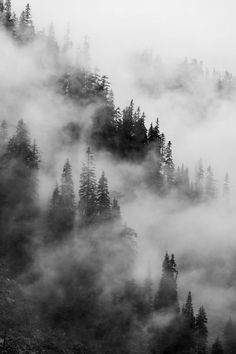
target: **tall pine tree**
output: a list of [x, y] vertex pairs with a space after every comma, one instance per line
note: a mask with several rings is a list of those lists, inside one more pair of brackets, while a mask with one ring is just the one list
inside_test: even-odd
[[105, 174], [103, 171], [102, 174], [98, 182], [97, 193], [97, 208], [99, 219], [100, 220], [109, 220], [111, 217], [111, 204], [109, 195], [107, 177], [106, 179]]
[[79, 205], [78, 205], [81, 221], [87, 223], [94, 219], [97, 214], [97, 185], [95, 172], [94, 159], [93, 154], [89, 146], [87, 152], [87, 161], [83, 164], [82, 171], [80, 177], [79, 200]]
[[167, 311], [179, 313], [179, 306], [177, 288], [177, 275], [178, 273], [175, 261], [174, 255], [172, 255], [170, 259], [168, 253], [166, 253], [162, 266], [162, 275], [159, 286], [158, 290], [155, 297], [154, 307], [156, 311]]
[[196, 333], [197, 337], [196, 342], [196, 353], [199, 354], [206, 354], [207, 352], [208, 331], [207, 326], [207, 322], [208, 322], [206, 313], [204, 307], [202, 307], [204, 306], [200, 307], [199, 311], [196, 317]]

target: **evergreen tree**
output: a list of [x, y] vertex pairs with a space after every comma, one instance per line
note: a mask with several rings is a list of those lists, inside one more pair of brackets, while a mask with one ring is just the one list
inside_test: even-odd
[[177, 276], [178, 272], [176, 266], [174, 255], [172, 255], [170, 259], [168, 253], [166, 253], [163, 263], [162, 268], [162, 276], [160, 281], [159, 288], [155, 297], [154, 306], [155, 310], [160, 311], [173, 311], [177, 313], [179, 312], [179, 306], [177, 288]]
[[138, 157], [143, 157], [145, 152], [144, 147], [146, 146], [147, 142], [147, 131], [145, 125], [145, 116], [144, 112], [140, 118], [140, 109], [138, 106], [138, 108], [134, 115], [134, 145], [135, 155]]
[[147, 137], [148, 143], [151, 143], [156, 140], [155, 131], [154, 131], [152, 123], [151, 122], [150, 128], [149, 128]]
[[192, 301], [192, 297], [191, 292], [189, 292], [187, 298], [186, 302], [183, 306], [182, 311], [182, 316], [183, 320], [182, 327], [182, 339], [181, 339], [183, 346], [186, 351], [186, 353], [191, 350], [193, 351], [195, 347], [195, 319]]
[[211, 354], [224, 354], [224, 352], [222, 344], [218, 336], [216, 340], [213, 344], [212, 347]]
[[194, 329], [195, 327], [195, 319], [193, 307], [192, 300], [192, 296], [190, 291], [188, 294], [188, 296], [185, 305], [183, 306], [182, 313], [184, 317], [184, 319], [188, 325], [190, 329]]
[[203, 198], [204, 186], [204, 172], [203, 168], [202, 161], [200, 160], [197, 167], [196, 172], [195, 183], [195, 187], [196, 195], [197, 199], [201, 200]]
[[18, 19], [15, 13], [13, 13], [12, 18], [12, 35], [15, 40], [19, 39], [18, 38]]
[[172, 149], [171, 142], [169, 141], [165, 150], [165, 175], [167, 184], [167, 188], [169, 188], [173, 187], [175, 180], [174, 181], [175, 173], [175, 168], [172, 156]]
[[207, 200], [211, 200], [215, 198], [216, 196], [216, 188], [214, 176], [212, 170], [210, 166], [207, 168], [206, 181], [206, 185], [205, 190], [206, 198]]
[[6, 0], [5, 3], [4, 9], [5, 17], [5, 28], [10, 31], [11, 31], [13, 26], [12, 17], [12, 13], [11, 0]]
[[20, 39], [22, 43], [26, 43], [30, 42], [34, 39], [35, 33], [33, 22], [32, 20], [31, 9], [29, 4], [27, 4], [25, 9], [26, 10], [22, 11], [19, 22], [19, 39]]
[[101, 177], [98, 182], [97, 193], [97, 208], [100, 221], [101, 220], [107, 220], [111, 218], [111, 206], [108, 188], [108, 184], [107, 179], [104, 172], [103, 171]]
[[207, 352], [207, 345], [208, 335], [207, 322], [208, 322], [205, 310], [203, 306], [201, 307], [200, 307], [199, 311], [196, 317], [196, 330], [197, 334], [196, 351], [197, 354], [206, 354]]
[[165, 150], [163, 145], [165, 142], [164, 134], [160, 134], [159, 127], [159, 122], [158, 117], [154, 129], [151, 123], [148, 135], [148, 139], [149, 147], [148, 155], [145, 162], [145, 169], [147, 172], [147, 183], [149, 187], [155, 192], [159, 194], [163, 194], [164, 180], [164, 152]]
[[61, 196], [58, 184], [57, 183], [53, 191], [48, 212], [48, 220], [47, 218], [48, 224], [49, 230], [50, 230], [53, 236], [57, 236], [57, 235], [60, 231], [61, 210]]
[[224, 179], [223, 190], [223, 195], [225, 199], [228, 199], [229, 197], [230, 192], [229, 181], [229, 175], [227, 172]]
[[67, 237], [69, 232], [73, 229], [75, 216], [75, 201], [74, 186], [72, 176], [72, 171], [70, 163], [68, 158], [63, 168], [61, 179], [61, 184], [60, 188], [57, 184], [53, 191], [48, 212], [48, 225], [50, 233], [49, 238], [50, 241], [57, 240], [61, 240]]
[[130, 104], [127, 108], [123, 110], [122, 125], [121, 133], [120, 138], [120, 149], [123, 157], [128, 157], [133, 156], [134, 148], [134, 105], [133, 100], [131, 100]]
[[92, 220], [96, 216], [97, 212], [97, 186], [95, 173], [94, 160], [92, 152], [89, 146], [87, 152], [87, 161], [83, 164], [82, 171], [80, 177], [79, 200], [79, 204], [78, 206], [80, 215], [83, 221], [86, 223]]
[[37, 148], [36, 143], [32, 144], [30, 138], [27, 127], [23, 120], [20, 120], [17, 125], [16, 129], [16, 133], [9, 141], [7, 148], [7, 153], [9, 158], [12, 158], [17, 159], [23, 163], [28, 167], [32, 169], [38, 169], [39, 163], [40, 162], [39, 157], [39, 153]]
[[12, 258], [14, 265], [20, 269], [26, 265], [31, 259], [31, 245], [34, 233], [34, 224], [39, 212], [38, 205], [38, 197], [37, 190], [38, 185], [37, 174], [39, 166], [39, 155], [36, 144], [31, 144], [31, 140], [25, 123], [22, 120], [18, 122], [15, 135], [9, 141], [4, 154], [1, 159], [0, 179], [1, 187], [1, 193], [0, 202], [1, 206], [0, 217], [0, 227], [4, 245], [8, 250], [7, 254]]
[[61, 179], [61, 198], [62, 216], [64, 225], [64, 229], [68, 230], [68, 231], [72, 229], [74, 224], [75, 212], [75, 201], [74, 186], [72, 178], [72, 171], [70, 163], [68, 159], [67, 160], [64, 166]]
[[226, 324], [224, 330], [223, 340], [224, 344], [225, 353], [227, 354], [231, 354], [236, 353], [236, 331], [234, 323], [233, 324], [232, 319], [229, 319]]

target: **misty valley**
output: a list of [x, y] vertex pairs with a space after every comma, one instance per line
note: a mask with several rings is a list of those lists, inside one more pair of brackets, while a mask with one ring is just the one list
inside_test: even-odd
[[[90, 45], [87, 37], [74, 53], [69, 29], [62, 41], [57, 40], [52, 24], [48, 31], [36, 30], [29, 3], [17, 17], [10, 0], [0, 0], [0, 44], [1, 48], [0, 83], [0, 353], [127, 354], [236, 354], [236, 234], [234, 191], [231, 175], [232, 166], [217, 166], [216, 171], [208, 164], [208, 144], [229, 146], [224, 135], [226, 123], [217, 120], [215, 125], [220, 127], [219, 138], [203, 143], [209, 115], [231, 112], [235, 117], [236, 78], [228, 72], [222, 73], [205, 69], [203, 63], [197, 60], [181, 60], [172, 68], [147, 52], [136, 53], [132, 66], [135, 73], [135, 84], [143, 97], [162, 101], [162, 118], [145, 114], [130, 92], [125, 108], [118, 107], [110, 78], [92, 67]], [[169, 137], [169, 131], [162, 132], [163, 111], [165, 106], [173, 113], [185, 117], [187, 113], [196, 118], [197, 125], [177, 123], [183, 137], [191, 130], [197, 131], [197, 137], [190, 135], [189, 142], [184, 148], [194, 165], [189, 166], [174, 158], [178, 148]], [[199, 150], [199, 156], [191, 155], [195, 140]], [[204, 148], [204, 156], [200, 152], [201, 143]], [[205, 130], [201, 137], [198, 132]]]

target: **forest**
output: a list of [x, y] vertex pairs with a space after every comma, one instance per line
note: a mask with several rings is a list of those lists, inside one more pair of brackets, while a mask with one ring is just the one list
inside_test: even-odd
[[[203, 302], [199, 306], [189, 280], [189, 287], [179, 293], [179, 282], [183, 266], [178, 266], [178, 257], [175, 248], [167, 249], [161, 253], [162, 263], [156, 274], [147, 262], [141, 278], [135, 275], [140, 237], [146, 237], [136, 232], [135, 225], [129, 226], [123, 215], [123, 202], [126, 197], [130, 201], [135, 200], [135, 192], [140, 190], [163, 202], [173, 200], [177, 208], [184, 212], [190, 208], [212, 208], [217, 203], [221, 203], [226, 211], [229, 207], [230, 191], [229, 174], [225, 171], [224, 181], [218, 185], [211, 165], [205, 169], [201, 160], [197, 162], [194, 175], [184, 164], [177, 167], [173, 157], [174, 147], [166, 134], [161, 131], [159, 118], [153, 116], [153, 122], [147, 125], [147, 116], [130, 96], [128, 106], [122, 109], [116, 106], [111, 84], [108, 77], [91, 69], [89, 62], [89, 44], [86, 39], [72, 64], [68, 54], [72, 45], [68, 32], [62, 45], [58, 45], [52, 25], [46, 34], [35, 29], [28, 3], [18, 19], [14, 12], [10, 0], [0, 1], [0, 41], [7, 40], [18, 53], [32, 50], [42, 57], [36, 64], [50, 72], [50, 76], [43, 78], [42, 89], [56, 97], [70, 115], [67, 120], [62, 121], [56, 135], [59, 142], [55, 149], [63, 152], [63, 161], [60, 172], [51, 173], [55, 159], [49, 154], [44, 154], [44, 147], [36, 142], [35, 131], [24, 117], [18, 115], [22, 96], [32, 99], [26, 88], [19, 91], [19, 103], [7, 109], [4, 105], [5, 92], [1, 88], [0, 111], [0, 298], [0, 353], [29, 353], [126, 354], [130, 353], [145, 354], [236, 354], [236, 322], [233, 315], [219, 320], [218, 326], [209, 326], [208, 309]], [[158, 93], [166, 86], [171, 90], [191, 90], [195, 82], [195, 73], [205, 76], [198, 61], [182, 61], [180, 73], [170, 80], [155, 86]], [[207, 77], [220, 99], [228, 99], [235, 91], [235, 78], [230, 74], [221, 75], [216, 73]], [[106, 158], [117, 166], [132, 166], [125, 190], [114, 190]], [[82, 157], [82, 164], [77, 167], [70, 153], [78, 148]], [[53, 182], [46, 187], [42, 177], [51, 174]], [[82, 112], [89, 112], [90, 120], [80, 119]], [[36, 87], [33, 99], [39, 95]], [[114, 180], [120, 173], [114, 171]], [[148, 90], [146, 83], [139, 78]]]

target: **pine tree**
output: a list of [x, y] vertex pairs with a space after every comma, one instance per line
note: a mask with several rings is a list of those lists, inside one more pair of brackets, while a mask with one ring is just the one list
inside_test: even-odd
[[122, 124], [120, 138], [120, 149], [123, 156], [124, 157], [129, 157], [133, 155], [134, 151], [134, 104], [132, 99], [130, 103], [130, 104], [127, 108], [123, 110]]
[[177, 276], [178, 272], [176, 266], [174, 255], [172, 255], [170, 259], [168, 253], [166, 253], [163, 263], [162, 268], [162, 276], [160, 281], [159, 288], [155, 297], [154, 306], [155, 310], [160, 311], [173, 311], [177, 313], [179, 312], [179, 306], [177, 288]]
[[212, 170], [210, 166], [207, 168], [206, 181], [205, 192], [206, 196], [206, 200], [210, 200], [209, 201], [215, 198], [216, 196], [216, 188], [214, 176]]
[[189, 351], [194, 349], [195, 345], [195, 319], [192, 301], [192, 297], [191, 292], [189, 292], [187, 298], [186, 302], [183, 306], [182, 311], [183, 322], [182, 329], [183, 334], [182, 339], [182, 343], [186, 351], [189, 350]]
[[158, 117], [154, 129], [151, 123], [148, 135], [149, 152], [146, 160], [146, 164], [145, 168], [147, 172], [147, 183], [149, 187], [155, 192], [159, 194], [163, 194], [164, 180], [164, 153], [165, 149], [163, 145], [165, 143], [165, 139], [164, 134], [160, 134], [159, 126], [159, 122]]
[[90, 146], [87, 150], [87, 161], [83, 164], [82, 171], [80, 177], [79, 200], [79, 204], [78, 206], [80, 215], [83, 221], [86, 223], [94, 219], [97, 213], [97, 187], [93, 155]]
[[47, 218], [49, 230], [50, 230], [54, 238], [55, 237], [56, 237], [60, 231], [61, 210], [61, 196], [58, 184], [57, 183], [53, 191], [48, 212], [48, 218]]
[[148, 141], [149, 144], [156, 140], [155, 132], [153, 128], [153, 124], [151, 122], [150, 128], [149, 128], [147, 137]]
[[25, 9], [21, 14], [19, 22], [19, 39], [20, 39], [22, 43], [26, 43], [30, 42], [34, 39], [35, 33], [32, 18], [30, 5], [28, 4], [27, 4]]
[[6, 0], [5, 3], [4, 9], [5, 17], [5, 27], [6, 29], [11, 31], [13, 25], [12, 20], [12, 13], [11, 0]]
[[216, 340], [213, 344], [212, 347], [211, 354], [224, 354], [224, 352], [222, 344], [218, 336]]
[[184, 317], [184, 319], [188, 325], [190, 329], [194, 329], [195, 327], [195, 319], [193, 307], [192, 300], [192, 296], [190, 291], [188, 294], [188, 296], [185, 305], [183, 306], [182, 313]]
[[147, 142], [147, 131], [145, 125], [145, 114], [143, 113], [140, 118], [140, 109], [138, 106], [138, 108], [134, 115], [134, 147], [135, 153], [137, 156], [138, 157], [143, 157], [145, 152], [144, 147], [146, 146]]
[[172, 187], [173, 187], [175, 180], [174, 181], [175, 173], [175, 168], [172, 156], [172, 149], [171, 142], [169, 141], [165, 150], [165, 171], [165, 175], [168, 189]]
[[229, 319], [225, 325], [223, 337], [224, 347], [226, 354], [231, 354], [236, 353], [236, 329], [234, 324], [232, 321], [232, 319]]
[[204, 172], [203, 168], [202, 161], [200, 160], [197, 167], [196, 172], [195, 183], [195, 187], [196, 195], [197, 199], [201, 200], [203, 198], [204, 186]]
[[15, 40], [19, 39], [18, 38], [18, 19], [15, 13], [13, 13], [12, 18], [12, 35]]
[[206, 354], [207, 352], [207, 345], [208, 335], [207, 322], [208, 322], [205, 310], [203, 306], [201, 307], [200, 307], [199, 311], [196, 317], [196, 330], [197, 334], [196, 353], [199, 354]]
[[68, 230], [68, 231], [72, 229], [74, 224], [75, 212], [75, 201], [74, 186], [72, 178], [72, 171], [70, 163], [68, 159], [67, 160], [64, 166], [61, 179], [61, 198], [62, 216], [64, 223], [64, 229]]
[[149, 144], [153, 142], [155, 142], [159, 139], [160, 139], [159, 123], [159, 119], [157, 118], [155, 127], [154, 128], [152, 122], [148, 131], [147, 139]]
[[72, 171], [70, 163], [68, 158], [63, 168], [61, 179], [61, 184], [60, 188], [57, 184], [53, 191], [52, 197], [50, 203], [48, 214], [48, 225], [50, 233], [49, 238], [50, 241], [59, 240], [65, 239], [68, 235], [68, 233], [73, 229], [75, 217], [75, 201], [74, 186], [72, 176]]
[[107, 177], [106, 179], [105, 174], [103, 171], [101, 177], [98, 182], [97, 193], [97, 208], [100, 221], [101, 220], [109, 220], [111, 217], [111, 204], [109, 195]]
[[35, 142], [32, 146], [27, 126], [26, 125], [23, 120], [20, 120], [17, 125], [16, 130], [16, 134], [9, 140], [7, 148], [7, 153], [9, 158], [13, 158], [20, 160], [28, 167], [32, 169], [38, 169], [39, 161], [39, 153]]
[[229, 175], [227, 172], [225, 175], [223, 187], [223, 195], [225, 199], [229, 199], [230, 190], [229, 183]]

